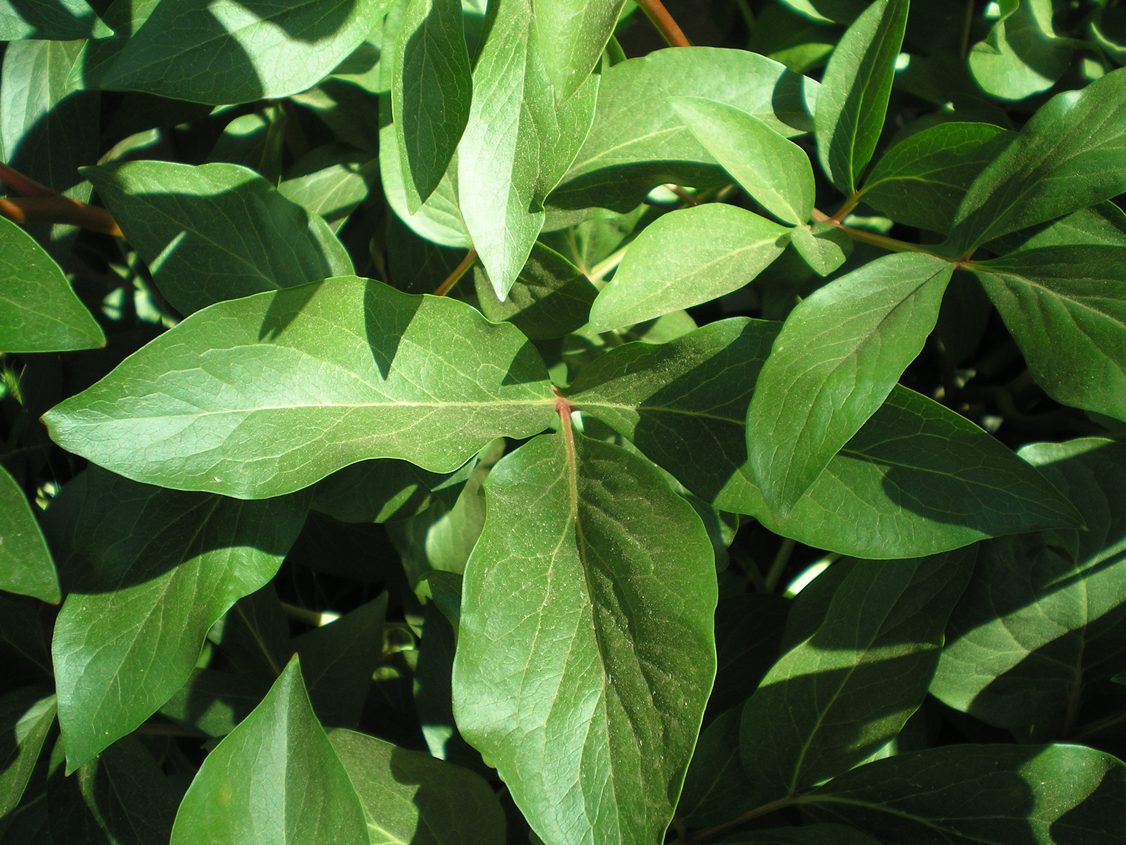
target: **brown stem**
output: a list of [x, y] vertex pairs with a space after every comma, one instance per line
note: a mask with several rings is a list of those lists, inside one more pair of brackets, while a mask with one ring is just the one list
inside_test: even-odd
[[79, 226], [100, 233], [119, 238], [124, 238], [122, 231], [109, 212], [60, 195], [15, 198], [0, 198], [0, 215], [20, 224], [42, 222], [56, 224], [69, 224]]
[[16, 192], [24, 196], [46, 197], [58, 195], [56, 191], [5, 165], [0, 163], [0, 181]]
[[691, 43], [675, 20], [668, 11], [660, 0], [637, 0], [637, 4], [653, 25], [660, 33], [668, 45], [672, 47], [691, 47]]
[[477, 257], [476, 249], [470, 249], [464, 258], [460, 262], [434, 291], [434, 296], [445, 296], [466, 273], [472, 266]]
[[566, 458], [568, 469], [570, 509], [572, 519], [576, 520], [577, 526], [578, 510], [578, 494], [577, 459], [571, 414], [574, 409], [567, 399], [553, 385], [552, 390], [555, 396], [555, 410], [560, 418]]

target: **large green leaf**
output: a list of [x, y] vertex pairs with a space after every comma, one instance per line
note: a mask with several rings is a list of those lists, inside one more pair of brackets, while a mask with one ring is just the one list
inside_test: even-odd
[[959, 254], [971, 254], [978, 246], [1006, 234], [1041, 223], [1116, 196], [1126, 190], [1126, 67], [1106, 75], [1079, 91], [1069, 91], [1056, 95], [1037, 111], [1013, 141], [976, 178], [956, 212], [948, 247]]
[[152, 715], [191, 675], [209, 629], [238, 599], [257, 590], [273, 577], [304, 523], [306, 496], [288, 497], [262, 502], [237, 502], [206, 494], [183, 493], [140, 485], [94, 468], [68, 485], [51, 510], [50, 532], [69, 590], [55, 626], [52, 649], [59, 703], [59, 718], [70, 771], [78, 767]]
[[342, 225], [352, 211], [366, 199], [378, 177], [378, 162], [358, 150], [339, 143], [331, 143], [315, 149], [300, 159], [286, 172], [284, 180], [278, 186], [278, 192], [287, 199], [302, 206], [311, 214], [319, 215], [334, 228]]
[[354, 787], [365, 813], [370, 845], [502, 845], [505, 841], [505, 817], [490, 786], [477, 774], [420, 752], [407, 750], [371, 736], [347, 730], [333, 730], [328, 736]]
[[908, 0], [876, 0], [852, 23], [835, 48], [824, 73], [815, 111], [814, 127], [819, 159], [825, 173], [837, 188], [848, 195], [854, 192], [861, 173], [871, 158], [881, 133], [892, 87], [896, 62], [903, 39], [909, 5]]
[[984, 41], [974, 44], [967, 57], [967, 64], [974, 81], [987, 93], [1002, 100], [1019, 100], [1050, 89], [1068, 68], [1075, 46], [1080, 42], [1058, 37], [1054, 30], [1052, 20], [1055, 11], [1052, 0], [999, 0], [1000, 16]]
[[1105, 245], [1062, 245], [1019, 250], [997, 259], [972, 263], [971, 267], [1019, 345], [1034, 377], [1047, 393], [1060, 402], [1126, 420], [1126, 247]]
[[672, 816], [715, 672], [712, 620], [717, 598], [711, 544], [693, 508], [671, 490], [656, 467], [620, 447], [566, 435], [544, 435], [498, 462], [485, 486], [488, 511], [485, 528], [466, 570], [453, 680], [455, 717], [462, 734], [495, 766], [530, 825], [547, 845], [587, 842], [651, 843], [659, 841]]
[[800, 496], [811, 486], [831, 459], [881, 405], [908, 364], [918, 355], [938, 316], [941, 299], [953, 271], [950, 262], [918, 253], [898, 253], [880, 258], [814, 292], [791, 312], [762, 370], [747, 415], [748, 454], [752, 471], [770, 508], [784, 519]]
[[368, 830], [363, 809], [345, 769], [316, 718], [303, 685], [297, 658], [289, 663], [260, 705], [208, 754], [179, 807], [172, 832], [171, 845], [196, 845], [201, 842], [342, 843], [368, 842]]
[[923, 701], [938, 662], [946, 623], [972, 572], [977, 553], [973, 548], [933, 557], [885, 562], [855, 561], [834, 565], [847, 567], [814, 631], [795, 645], [775, 663], [742, 710], [740, 736], [741, 756], [755, 804], [788, 796], [848, 770], [896, 736]]
[[178, 309], [186, 314], [216, 302], [319, 280], [331, 276], [352, 274], [353, 268], [348, 254], [324, 221], [278, 193], [264, 178], [243, 166], [221, 163], [193, 166], [169, 162], [139, 161], [84, 170], [129, 240], [149, 265], [161, 293]]
[[563, 103], [558, 103], [539, 50], [530, 0], [500, 0], [489, 33], [474, 67], [472, 104], [466, 129], [458, 149], [458, 192], [460, 208], [468, 233], [499, 299], [506, 298], [545, 223], [544, 200], [569, 168], [592, 123], [599, 80], [591, 76]]
[[398, 147], [408, 208], [412, 213], [417, 211], [442, 180], [469, 118], [472, 92], [472, 72], [466, 48], [460, 0], [407, 0], [393, 53], [393, 81], [390, 94], [396, 143]]
[[34, 597], [46, 602], [57, 603], [61, 597], [58, 575], [38, 523], [23, 491], [13, 477], [0, 465], [0, 590]]
[[559, 99], [564, 100], [576, 91], [596, 67], [613, 32], [625, 0], [533, 0], [533, 10], [537, 42], [549, 78], [558, 92]]
[[1105, 439], [1088, 438], [1059, 444], [1032, 444], [1020, 452], [1071, 498], [1085, 518], [1087, 531], [1064, 529], [998, 540], [986, 546], [983, 559], [965, 596], [954, 613], [932, 692], [946, 703], [990, 723], [1016, 729], [1029, 724], [1054, 735], [1069, 734], [1082, 703], [1084, 689], [1126, 667], [1126, 517], [1120, 504], [1126, 500], [1126, 445]]
[[49, 411], [44, 418], [55, 442], [128, 478], [178, 489], [196, 489], [247, 498], [265, 498], [300, 489], [353, 462], [376, 457], [400, 458], [435, 472], [453, 472], [495, 436], [525, 437], [543, 430], [551, 421], [553, 404], [544, 364], [526, 338], [514, 326], [489, 324], [476, 310], [456, 300], [404, 294], [376, 281], [343, 278], [217, 304], [192, 316], [126, 360], [100, 382]]
[[739, 109], [721, 102], [696, 98], [683, 98], [674, 101], [673, 105], [695, 137], [749, 195], [784, 224], [800, 225], [808, 222], [814, 203], [815, 183], [811, 165], [804, 151], [758, 118]]
[[642, 322], [675, 311], [708, 301], [740, 288], [755, 277], [782, 253], [786, 245], [787, 228], [742, 208], [720, 203], [711, 203], [671, 212], [643, 230], [627, 251], [613, 279], [599, 294], [590, 311], [590, 327], [596, 331], [605, 331]]
[[580, 373], [568, 394], [569, 401], [615, 428], [700, 497], [723, 510], [753, 515], [771, 530], [815, 547], [867, 558], [915, 557], [949, 550], [989, 537], [1079, 523], [1079, 516], [1059, 492], [1007, 448], [966, 419], [918, 394], [898, 386], [860, 431], [842, 449], [786, 519], [776, 519], [765, 506], [747, 465], [744, 420], [758, 373], [778, 332], [778, 324], [736, 318], [717, 322], [661, 346], [634, 343], [612, 350]]
[[[18, 806], [38, 763], [43, 746], [54, 722], [56, 711], [54, 695], [44, 695], [44, 691], [33, 687], [22, 687], [8, 691], [0, 698], [0, 727], [5, 741], [0, 754], [0, 820], [4, 820]], [[0, 821], [0, 833], [4, 825]]]
[[814, 819], [845, 823], [866, 830], [884, 841], [937, 845], [1057, 845], [1062, 842], [1089, 845], [1117, 845], [1121, 840], [1122, 818], [1126, 808], [1126, 766], [1107, 753], [1078, 745], [1024, 746], [995, 744], [940, 747], [896, 756], [870, 763], [836, 778], [801, 800], [801, 806]]
[[284, 97], [308, 89], [325, 77], [364, 40], [385, 5], [385, 0], [295, 0], [281, 4], [272, 0], [183, 0], [160, 3], [124, 48], [101, 83], [107, 89], [140, 91], [176, 99], [215, 105]]
[[710, 153], [697, 140], [674, 109], [674, 102], [681, 97], [699, 97], [726, 103], [763, 120], [771, 128], [788, 137], [808, 132], [812, 127], [810, 115], [818, 84], [763, 56], [742, 50], [693, 47], [660, 50], [613, 66], [603, 74], [593, 126], [559, 188], [551, 195], [551, 203], [564, 207], [583, 208], [594, 205], [627, 211], [635, 207], [650, 189], [663, 182], [693, 185], [721, 183], [723, 177]]
[[0, 41], [17, 41], [25, 39], [60, 40], [84, 38], [94, 33], [100, 23], [97, 16], [85, 0], [0, 0]]

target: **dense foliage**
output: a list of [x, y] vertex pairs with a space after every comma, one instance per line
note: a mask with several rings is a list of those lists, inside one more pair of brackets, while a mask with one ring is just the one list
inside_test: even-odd
[[982, 843], [1123, 843], [1126, 835], [1126, 350], [1126, 6], [1116, 0], [684, 0], [481, 0], [0, 0], [0, 666], [0, 843], [544, 843], [548, 845]]

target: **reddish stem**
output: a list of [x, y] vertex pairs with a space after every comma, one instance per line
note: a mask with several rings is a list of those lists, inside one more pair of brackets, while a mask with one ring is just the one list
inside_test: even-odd
[[687, 47], [692, 46], [688, 38], [660, 0], [636, 0], [637, 4], [662, 36], [668, 45], [672, 47]]

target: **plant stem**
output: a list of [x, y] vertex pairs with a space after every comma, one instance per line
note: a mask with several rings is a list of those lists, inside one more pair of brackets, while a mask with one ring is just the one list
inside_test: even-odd
[[589, 280], [592, 282], [602, 281], [609, 273], [616, 269], [621, 262], [627, 250], [628, 245], [620, 248], [606, 258], [594, 266], [587, 275]]
[[735, 818], [721, 824], [694, 832], [689, 840], [676, 840], [671, 845], [688, 845], [688, 842], [703, 842], [719, 837], [732, 829], [740, 826], [759, 817], [800, 802], [804, 795], [794, 794], [759, 806]]
[[687, 47], [692, 46], [689, 40], [660, 0], [637, 0], [637, 4], [653, 25], [660, 33], [668, 45], [672, 47]]
[[959, 58], [964, 60], [967, 54], [968, 44], [972, 26], [974, 9], [976, 0], [965, 0], [965, 5], [962, 31], [959, 50]]
[[903, 241], [844, 225], [838, 220], [815, 208], [812, 213], [812, 218], [815, 222], [826, 223], [837, 228], [854, 240], [866, 243], [894, 252], [916, 252], [929, 255], [946, 260], [951, 260], [946, 256], [937, 254], [923, 246]]
[[106, 211], [60, 195], [14, 198], [0, 198], [0, 215], [20, 224], [39, 222], [74, 225], [118, 238], [124, 238], [122, 231], [111, 215]]
[[48, 197], [57, 195], [56, 191], [24, 175], [4, 164], [0, 164], [0, 181], [16, 192], [24, 196]]
[[796, 543], [789, 538], [785, 538], [780, 545], [764, 579], [765, 592], [774, 592], [789, 560]]
[[434, 291], [434, 296], [445, 296], [468, 271], [472, 266], [477, 257], [476, 249], [470, 249], [469, 251], [459, 264], [455, 267], [447, 277]]

